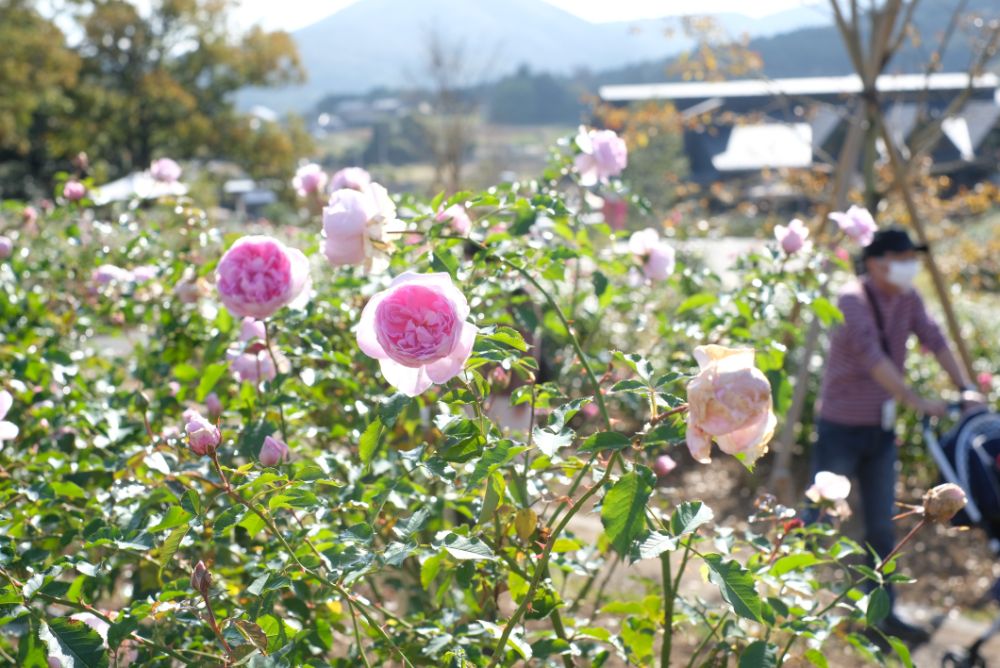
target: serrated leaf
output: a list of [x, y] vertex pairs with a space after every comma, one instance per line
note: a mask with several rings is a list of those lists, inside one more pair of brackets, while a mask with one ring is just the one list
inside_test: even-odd
[[58, 617], [46, 622], [41, 622], [39, 629], [39, 638], [47, 645], [49, 656], [59, 661], [63, 668], [107, 668], [109, 661], [101, 636], [84, 622], [66, 617]]
[[216, 533], [222, 533], [240, 521], [246, 513], [246, 509], [242, 506], [236, 505], [229, 508], [219, 515], [215, 520], [213, 527]]
[[174, 528], [172, 532], [167, 537], [161, 546], [160, 551], [160, 558], [161, 564], [159, 570], [159, 578], [162, 582], [162, 575], [165, 569], [171, 561], [174, 555], [179, 548], [184, 537], [189, 529], [189, 525], [182, 525]]
[[804, 657], [817, 668], [829, 668], [829, 665], [825, 657], [822, 652], [816, 649], [809, 649], [804, 653]]
[[369, 464], [379, 444], [384, 428], [381, 419], [377, 418], [370, 423], [362, 434], [359, 440], [359, 456], [363, 464]]
[[787, 555], [776, 560], [770, 569], [771, 575], [780, 576], [792, 571], [809, 567], [818, 564], [825, 562], [815, 555], [810, 553], [797, 553]]
[[154, 533], [170, 530], [182, 526], [187, 526], [193, 515], [178, 505], [170, 507], [160, 523], [148, 529], [149, 532]]
[[495, 560], [496, 556], [486, 544], [476, 538], [464, 536], [443, 530], [437, 534], [435, 543], [446, 550], [450, 556], [458, 560]]
[[888, 616], [891, 608], [891, 604], [889, 596], [884, 588], [880, 587], [871, 591], [867, 598], [867, 603], [865, 611], [866, 619], [866, 623], [870, 626], [876, 626]]
[[667, 533], [659, 531], [651, 532], [634, 546], [634, 550], [630, 556], [630, 561], [634, 562], [640, 560], [657, 558], [665, 552], [674, 550], [677, 546], [677, 539]]
[[541, 428], [535, 427], [533, 434], [533, 440], [535, 444], [543, 454], [550, 458], [554, 456], [558, 450], [571, 444], [574, 438], [573, 432], [561, 431], [557, 433], [551, 431], [547, 428]]
[[635, 470], [622, 476], [606, 494], [602, 503], [601, 518], [606, 533], [614, 549], [622, 556], [626, 556], [630, 553], [632, 542], [640, 536], [646, 529], [645, 511], [647, 502], [655, 486], [655, 475], [646, 467], [638, 466]]
[[704, 557], [704, 561], [709, 567], [709, 579], [719, 587], [723, 598], [730, 604], [739, 616], [755, 621], [760, 621], [762, 603], [756, 591], [752, 575], [737, 562], [729, 560], [724, 560], [719, 554], [709, 554]]
[[779, 649], [776, 645], [759, 640], [750, 644], [743, 652], [740, 656], [739, 664], [739, 668], [775, 668], [778, 664], [778, 655]]
[[906, 668], [913, 668], [913, 664], [909, 648], [907, 646], [901, 639], [893, 636], [888, 636], [887, 639], [892, 648]]
[[526, 352], [529, 348], [522, 335], [516, 330], [512, 328], [500, 326], [490, 333], [481, 335], [486, 339], [498, 342], [521, 352]]
[[700, 501], [687, 501], [678, 505], [671, 517], [670, 524], [672, 534], [677, 537], [690, 533], [714, 518], [714, 513], [709, 507]]
[[585, 452], [602, 451], [606, 450], [617, 451], [627, 448], [631, 443], [631, 439], [627, 436], [619, 432], [599, 432], [589, 436], [580, 447], [579, 452]]

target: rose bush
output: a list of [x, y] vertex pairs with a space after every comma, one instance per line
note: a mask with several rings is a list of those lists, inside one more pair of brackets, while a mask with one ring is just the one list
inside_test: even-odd
[[[842, 636], [863, 655], [885, 659], [888, 653], [869, 640], [886, 609], [884, 584], [906, 582], [893, 559], [869, 568], [853, 563], [866, 550], [825, 523], [804, 527], [793, 510], [762, 495], [748, 517], [717, 516], [680, 483], [681, 476], [709, 458], [712, 442], [749, 469], [761, 458], [790, 398], [786, 349], [801, 340], [789, 314], [807, 308], [831, 325], [839, 314], [821, 295], [819, 277], [844, 266], [824, 252], [801, 253], [793, 269], [777, 245], [741, 258], [735, 281], [719, 276], [656, 230], [638, 253], [599, 218], [604, 201], [580, 196], [581, 187], [623, 191], [610, 181], [626, 164], [625, 146], [611, 133], [584, 133], [537, 180], [431, 199], [388, 193], [356, 175], [333, 191], [328, 209], [293, 226], [228, 231], [186, 199], [155, 206], [80, 211], [86, 201], [39, 214], [38, 231], [21, 226], [22, 204], [3, 208], [3, 229], [18, 250], [0, 265], [4, 354], [0, 359], [0, 652], [15, 665], [151, 665], [356, 666], [667, 665], [671, 662], [824, 665], [825, 649]], [[618, 568], [644, 584], [631, 592], [603, 586]], [[659, 245], [669, 249], [642, 281], [637, 269]], [[457, 206], [472, 220], [468, 231], [457, 230], [448, 211]], [[907, 661], [906, 647], [890, 638], [887, 645]], [[106, 633], [76, 616], [90, 614]]]

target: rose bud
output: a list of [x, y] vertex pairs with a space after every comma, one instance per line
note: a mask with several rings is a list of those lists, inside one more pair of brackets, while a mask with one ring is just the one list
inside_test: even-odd
[[8, 237], [4, 235], [0, 235], [0, 261], [9, 258], [13, 252], [13, 241]]
[[272, 467], [288, 460], [290, 455], [290, 451], [288, 445], [282, 441], [269, 435], [265, 439], [259, 453], [259, 458], [260, 462], [263, 466]]
[[923, 498], [924, 517], [932, 522], [947, 523], [961, 510], [966, 506], [967, 500], [965, 493], [961, 487], [952, 483], [946, 483], [937, 486], [928, 491]]
[[205, 398], [206, 407], [210, 416], [216, 419], [223, 411], [223, 407], [218, 395], [214, 392], [210, 392]]
[[78, 181], [72, 180], [65, 183], [62, 193], [63, 197], [67, 200], [73, 202], [83, 199], [87, 192], [86, 186]]
[[661, 455], [655, 459], [652, 467], [655, 474], [661, 478], [665, 477], [671, 473], [677, 466], [676, 462], [668, 455]]
[[185, 417], [187, 421], [185, 428], [190, 448], [196, 455], [205, 455], [214, 452], [221, 441], [221, 434], [218, 428], [195, 411], [187, 412]]
[[191, 586], [205, 597], [207, 597], [211, 582], [211, 578], [209, 570], [203, 561], [199, 561], [193, 570], [191, 576]]

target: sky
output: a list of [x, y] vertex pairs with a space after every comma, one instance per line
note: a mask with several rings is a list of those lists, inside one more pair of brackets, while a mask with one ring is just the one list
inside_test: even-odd
[[[753, 17], [759, 17], [808, 4], [814, 4], [819, 0], [696, 0], [614, 0], [544, 0], [549, 3], [593, 22], [624, 21], [691, 13], [694, 8], [698, 14], [737, 12]], [[246, 26], [259, 23], [268, 29], [295, 30], [317, 21], [359, 0], [243, 0], [238, 16], [238, 21]]]

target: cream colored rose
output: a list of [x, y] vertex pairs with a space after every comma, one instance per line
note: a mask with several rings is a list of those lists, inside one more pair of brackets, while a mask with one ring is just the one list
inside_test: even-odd
[[755, 351], [751, 349], [732, 349], [717, 345], [697, 346], [694, 355], [700, 366], [700, 373], [688, 383], [688, 414], [687, 443], [692, 456], [701, 463], [711, 462], [711, 444], [713, 439], [725, 453], [732, 455], [741, 455], [745, 464], [751, 465], [767, 451], [767, 446], [773, 435], [777, 421], [772, 409], [772, 399], [770, 383], [762, 372], [754, 366]]

